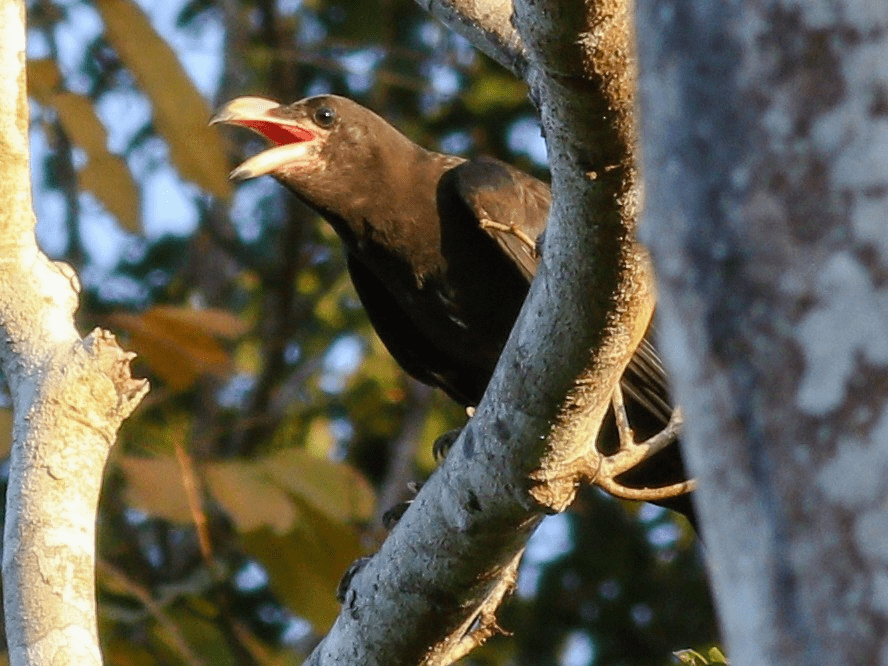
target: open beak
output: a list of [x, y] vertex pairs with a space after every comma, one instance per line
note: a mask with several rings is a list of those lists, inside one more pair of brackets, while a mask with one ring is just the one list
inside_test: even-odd
[[242, 180], [272, 173], [284, 167], [293, 166], [310, 158], [314, 152], [317, 135], [296, 122], [281, 115], [278, 111], [282, 106], [274, 101], [257, 97], [240, 97], [229, 102], [219, 109], [209, 121], [209, 125], [220, 124], [238, 125], [249, 128], [269, 140], [274, 146], [248, 159], [232, 171], [229, 177], [233, 180]]

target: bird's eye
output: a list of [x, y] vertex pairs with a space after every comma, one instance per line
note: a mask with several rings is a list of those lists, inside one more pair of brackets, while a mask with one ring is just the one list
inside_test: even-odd
[[332, 126], [336, 118], [336, 113], [329, 107], [324, 106], [315, 110], [313, 116], [313, 120], [319, 127], [328, 128]]

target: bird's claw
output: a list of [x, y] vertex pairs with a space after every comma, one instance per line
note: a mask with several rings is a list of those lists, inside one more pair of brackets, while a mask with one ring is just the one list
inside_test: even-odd
[[436, 439], [433, 445], [433, 455], [436, 460], [443, 460], [446, 456], [461, 433], [461, 429], [454, 429], [444, 433]]
[[348, 591], [355, 576], [364, 568], [371, 558], [371, 556], [364, 556], [351, 563], [342, 576], [336, 588], [336, 599], [341, 604], [345, 603]]
[[[384, 528], [389, 531], [394, 527], [412, 503], [413, 499], [398, 503], [383, 513], [381, 520]], [[414, 497], [422, 487], [422, 483], [414, 481], [412, 481], [407, 484], [408, 489]]]
[[696, 481], [692, 479], [660, 487], [646, 488], [636, 488], [625, 486], [617, 480], [617, 477], [633, 468], [668, 446], [676, 443], [683, 424], [681, 410], [675, 407], [669, 421], [662, 431], [643, 442], [636, 442], [634, 434], [629, 423], [621, 388], [618, 384], [614, 390], [612, 401], [620, 443], [619, 449], [615, 454], [601, 456], [598, 462], [598, 470], [594, 477], [594, 483], [614, 496], [626, 499], [645, 501], [659, 501], [691, 492], [696, 488]]
[[390, 508], [383, 513], [381, 520], [384, 528], [388, 531], [394, 528], [394, 527], [409, 507], [413, 500], [409, 500], [399, 503]]

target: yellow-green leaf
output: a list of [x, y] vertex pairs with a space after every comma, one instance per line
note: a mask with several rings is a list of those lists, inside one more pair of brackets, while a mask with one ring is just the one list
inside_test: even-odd
[[153, 28], [143, 11], [131, 0], [96, 0], [95, 4], [104, 19], [106, 36], [151, 100], [153, 106], [155, 127], [168, 143], [172, 160], [182, 176], [216, 196], [228, 197], [232, 191], [227, 175], [227, 160], [219, 134], [207, 125], [211, 112], [209, 106], [187, 75], [172, 50]]
[[103, 154], [91, 154], [88, 162], [78, 173], [78, 183], [82, 189], [91, 192], [119, 222], [126, 229], [134, 233], [140, 232], [141, 207], [139, 191], [125, 162], [120, 158], [107, 152]]
[[269, 575], [274, 592], [296, 613], [312, 621], [320, 632], [326, 631], [338, 613], [339, 606], [335, 598], [336, 586], [350, 564], [363, 554], [357, 535], [350, 527], [332, 519], [294, 497], [300, 518], [297, 528], [285, 535], [278, 535], [266, 528], [244, 536], [244, 545], [262, 564]]
[[498, 107], [515, 106], [523, 102], [527, 94], [527, 86], [518, 79], [504, 74], [478, 77], [462, 95], [462, 99], [466, 105], [472, 112], [480, 114], [489, 112]]
[[88, 162], [78, 174], [78, 182], [82, 188], [93, 193], [128, 231], [140, 231], [140, 200], [139, 191], [124, 160], [107, 150], [107, 133], [104, 126], [98, 118], [91, 101], [83, 96], [67, 92], [52, 94], [49, 102], [55, 109], [66, 133], [73, 143], [85, 151]]
[[205, 467], [207, 485], [214, 498], [221, 504], [241, 532], [255, 531], [264, 528], [270, 529], [274, 534], [283, 535], [294, 529], [297, 517], [291, 497], [272, 479], [266, 473], [263, 465], [245, 462], [222, 462]]
[[69, 92], [57, 92], [50, 97], [49, 101], [55, 109], [64, 128], [71, 141], [90, 155], [106, 151], [107, 133], [104, 126], [96, 115], [91, 100], [81, 95]]
[[215, 308], [196, 309], [165, 305], [159, 305], [151, 309], [155, 316], [164, 318], [171, 322], [179, 322], [190, 325], [211, 335], [226, 339], [235, 339], [247, 332], [249, 326], [244, 320], [227, 310]]
[[208, 487], [215, 500], [221, 504], [239, 529], [245, 546], [260, 562], [268, 573], [275, 592], [291, 609], [315, 623], [318, 628], [326, 629], [339, 611], [334, 594], [337, 583], [351, 562], [362, 554], [357, 534], [349, 524], [359, 510], [368, 516], [373, 507], [372, 492], [360, 475], [343, 465], [311, 458], [298, 451], [290, 451], [254, 462], [223, 462], [204, 467]]
[[201, 376], [208, 373], [223, 376], [230, 372], [233, 365], [230, 353], [216, 340], [217, 336], [231, 337], [245, 325], [235, 323], [236, 318], [229, 314], [216, 310], [195, 310], [188, 308], [168, 306], [159, 306], [138, 314], [115, 313], [108, 317], [110, 325], [124, 329], [130, 333], [135, 351], [144, 357], [153, 370], [173, 388], [179, 390], [187, 389]]
[[11, 408], [0, 408], [0, 458], [4, 458], [8, 456], [11, 450], [13, 417]]
[[[328, 418], [322, 417], [317, 417], [310, 422], [308, 428], [305, 438], [305, 449], [312, 456], [316, 458], [321, 458], [330, 455], [335, 443], [333, 435], [330, 429], [330, 422]], [[305, 452], [299, 451], [300, 455]]]
[[81, 188], [92, 193], [120, 223], [126, 229], [137, 233], [140, 229], [141, 208], [139, 191], [124, 160], [107, 150], [107, 131], [96, 114], [92, 102], [84, 96], [60, 90], [61, 76], [56, 64], [48, 59], [28, 62], [29, 92], [43, 105], [54, 109], [65, 132], [71, 142], [86, 153], [87, 163], [78, 174], [78, 181]]
[[193, 519], [182, 478], [181, 469], [176, 459], [171, 457], [155, 458], [127, 457], [119, 458], [118, 463], [127, 478], [129, 501], [136, 507], [153, 516], [184, 524], [191, 523]]
[[62, 78], [56, 62], [50, 59], [27, 60], [27, 72], [28, 92], [42, 104], [48, 104], [52, 95], [60, 90]]
[[356, 470], [349, 465], [317, 457], [298, 449], [288, 449], [276, 453], [263, 460], [266, 471], [283, 486], [327, 516], [342, 522], [364, 521], [371, 517], [375, 507], [375, 498], [373, 490], [368, 481]]

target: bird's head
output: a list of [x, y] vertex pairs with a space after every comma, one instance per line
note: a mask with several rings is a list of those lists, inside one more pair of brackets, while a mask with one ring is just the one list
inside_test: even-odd
[[348, 98], [322, 94], [286, 105], [258, 97], [240, 97], [224, 105], [211, 120], [211, 124], [226, 124], [246, 127], [264, 137], [273, 145], [243, 162], [231, 174], [231, 178], [239, 180], [271, 175], [329, 221], [345, 240], [368, 234], [366, 221], [371, 220], [379, 228], [392, 225], [394, 218], [416, 219], [423, 208], [436, 206], [435, 191], [442, 172], [464, 160], [425, 151], [376, 114]]
[[[342, 127], [344, 117], [351, 119], [350, 130], [353, 134], [357, 124], [352, 117], [371, 113], [348, 99], [331, 95], [322, 95], [305, 99], [289, 105], [282, 105], [274, 101], [258, 97], [239, 97], [225, 104], [210, 120], [210, 124], [228, 124], [246, 127], [263, 136], [274, 145], [243, 162], [231, 174], [232, 179], [241, 180], [268, 174], [280, 177], [290, 170], [317, 168], [331, 156], [324, 154], [332, 136], [344, 134]], [[363, 113], [355, 114], [358, 109]]]

